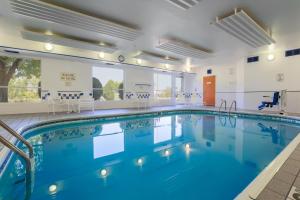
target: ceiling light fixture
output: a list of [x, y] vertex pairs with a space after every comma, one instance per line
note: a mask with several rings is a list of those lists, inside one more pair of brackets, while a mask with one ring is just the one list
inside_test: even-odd
[[200, 58], [206, 58], [210, 56], [211, 54], [212, 53], [208, 50], [203, 49], [181, 41], [173, 39], [162, 39], [161, 41], [160, 39], [158, 46], [155, 48], [173, 53], [179, 55], [187, 57]]
[[82, 38], [73, 38], [70, 36], [65, 36], [58, 34], [53, 33], [52, 35], [48, 35], [42, 32], [27, 30], [22, 30], [21, 33], [23, 39], [41, 42], [46, 42], [51, 41], [52, 44], [58, 44], [56, 45], [66, 46], [74, 48], [83, 49], [94, 51], [99, 51], [103, 52], [112, 53], [116, 51], [118, 49], [112, 44], [103, 46], [97, 43], [93, 43]]
[[142, 60], [140, 59], [136, 59], [137, 63], [137, 64], [141, 65], [142, 64]]
[[266, 45], [270, 45], [275, 42], [275, 41], [267, 31], [265, 30], [246, 13], [245, 11], [241, 10], [235, 9], [234, 13], [228, 16], [221, 18], [217, 17], [215, 22], [213, 24], [224, 31], [240, 40], [249, 45], [252, 47], [257, 48]]
[[159, 54], [150, 52], [142, 51], [137, 55], [134, 57], [137, 59], [141, 59], [154, 62], [157, 63], [162, 63], [174, 65], [182, 64], [182, 61], [180, 59], [173, 57], [168, 56], [167, 58], [166, 56]]
[[49, 3], [43, 1], [31, 0], [10, 0], [10, 3], [13, 13], [23, 17], [27, 17], [31, 19], [43, 20], [49, 22], [55, 23], [72, 27], [77, 28], [88, 31], [98, 33], [112, 37], [126, 40], [133, 41], [142, 34], [139, 30], [96, 17], [89, 15], [84, 14], [70, 9], [65, 8]]
[[193, 7], [198, 4], [201, 0], [165, 0], [167, 1], [173, 5], [181, 9], [186, 10], [187, 10]]
[[45, 45], [44, 46], [47, 51], [51, 51], [55, 48], [54, 47], [51, 43], [45, 43]]
[[104, 52], [99, 52], [98, 55], [99, 58], [104, 59], [105, 55]]

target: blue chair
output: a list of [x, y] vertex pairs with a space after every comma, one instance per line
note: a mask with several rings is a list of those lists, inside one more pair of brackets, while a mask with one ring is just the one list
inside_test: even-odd
[[[267, 107], [271, 107], [271, 109], [274, 105], [275, 106], [279, 104], [279, 99], [280, 97], [279, 92], [274, 92], [273, 99], [273, 101], [267, 102], [268, 101], [263, 101], [261, 105], [258, 106], [258, 109], [261, 110]], [[265, 96], [263, 97], [267, 97], [269, 96]]]
[[273, 144], [277, 144], [279, 143], [279, 139], [280, 135], [279, 134], [279, 130], [276, 129], [271, 126], [270, 127], [266, 127], [264, 124], [260, 123], [258, 123], [258, 125], [261, 129], [261, 132], [270, 133], [272, 138], [272, 142]]

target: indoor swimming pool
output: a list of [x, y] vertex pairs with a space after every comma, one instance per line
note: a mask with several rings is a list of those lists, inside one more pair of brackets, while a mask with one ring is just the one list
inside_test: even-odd
[[[31, 188], [25, 186], [25, 166], [21, 158], [15, 155], [11, 157], [2, 175], [0, 182], [0, 199], [29, 199], [35, 200], [58, 199], [116, 200], [125, 199], [131, 200], [144, 199], [171, 199], [175, 200], [188, 199], [230, 200], [235, 198], [293, 139], [300, 131], [300, 124], [290, 121], [283, 121], [278, 118], [252, 116], [248, 115], [230, 116], [201, 111], [176, 111], [170, 112], [84, 120], [49, 124], [34, 128], [23, 133], [34, 147], [34, 167]], [[25, 146], [19, 146], [26, 151]]]

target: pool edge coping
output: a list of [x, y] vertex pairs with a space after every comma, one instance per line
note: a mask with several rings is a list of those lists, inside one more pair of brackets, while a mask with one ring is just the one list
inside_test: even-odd
[[[275, 175], [278, 170], [282, 167], [285, 162], [300, 143], [300, 133], [290, 142], [290, 144], [283, 149], [263, 170], [235, 197], [235, 200], [251, 200], [256, 199], [261, 192], [265, 189], [267, 185], [272, 179]], [[203, 108], [191, 108], [188, 107], [184, 108], [178, 108], [162, 110], [138, 111], [128, 111], [128, 113], [121, 113], [107, 114], [93, 115], [78, 116], [67, 118], [44, 120], [32, 124], [30, 125], [21, 127], [15, 130], [23, 136], [27, 134], [30, 131], [36, 128], [40, 128], [44, 126], [48, 126], [57, 123], [66, 123], [74, 121], [80, 122], [81, 121], [94, 120], [106, 118], [122, 117], [138, 115], [160, 113], [185, 111], [186, 112], [202, 111], [211, 112], [211, 114], [215, 114], [219, 113], [223, 114], [229, 114], [228, 111], [219, 111], [215, 109]], [[293, 120], [298, 121], [300, 126], [300, 117], [294, 116], [282, 115], [271, 113], [258, 113], [254, 111], [237, 111], [229, 113], [232, 115], [243, 115], [273, 117], [278, 120], [282, 119], [287, 120]], [[9, 148], [4, 154], [5, 159], [1, 160], [0, 167], [0, 176], [1, 178], [12, 156], [13, 152]], [[18, 142], [12, 138], [9, 140], [15, 144]]]
[[257, 199], [260, 193], [265, 189], [269, 182], [273, 179], [275, 175], [281, 168], [285, 162], [289, 157], [296, 149], [297, 147], [300, 143], [300, 135], [298, 132], [298, 135], [289, 143], [287, 147], [286, 147], [268, 164], [255, 178], [255, 179], [250, 182], [244, 190], [235, 197], [235, 200], [252, 200]]

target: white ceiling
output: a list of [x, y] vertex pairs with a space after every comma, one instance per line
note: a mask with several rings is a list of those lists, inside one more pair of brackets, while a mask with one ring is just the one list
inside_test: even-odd
[[159, 39], [168, 36], [175, 37], [203, 48], [209, 49], [214, 52], [214, 57], [206, 60], [193, 60], [193, 64], [201, 65], [212, 59], [225, 55], [232, 56], [243, 56], [258, 51], [263, 51], [268, 48], [254, 49], [250, 47], [210, 24], [215, 18], [231, 11], [235, 8], [242, 8], [249, 12], [249, 14], [262, 22], [267, 26], [271, 28], [274, 38], [277, 42], [276, 46], [282, 48], [300, 44], [299, 36], [300, 32], [300, 0], [203, 0], [196, 6], [186, 11], [180, 9], [167, 2], [166, 0], [54, 0], [50, 1], [64, 4], [110, 20], [133, 25], [139, 28], [144, 34], [133, 42], [124, 41], [111, 38], [107, 38], [102, 35], [56, 24], [33, 20], [26, 19], [20, 20], [11, 12], [8, 0], [0, 0], [1, 4], [0, 15], [3, 19], [0, 23], [6, 23], [6, 28], [9, 23], [10, 29], [19, 31], [21, 26], [23, 25], [55, 31], [91, 39], [104, 39], [117, 44], [123, 54], [128, 55], [139, 50], [153, 51], [160, 52], [155, 48]]

